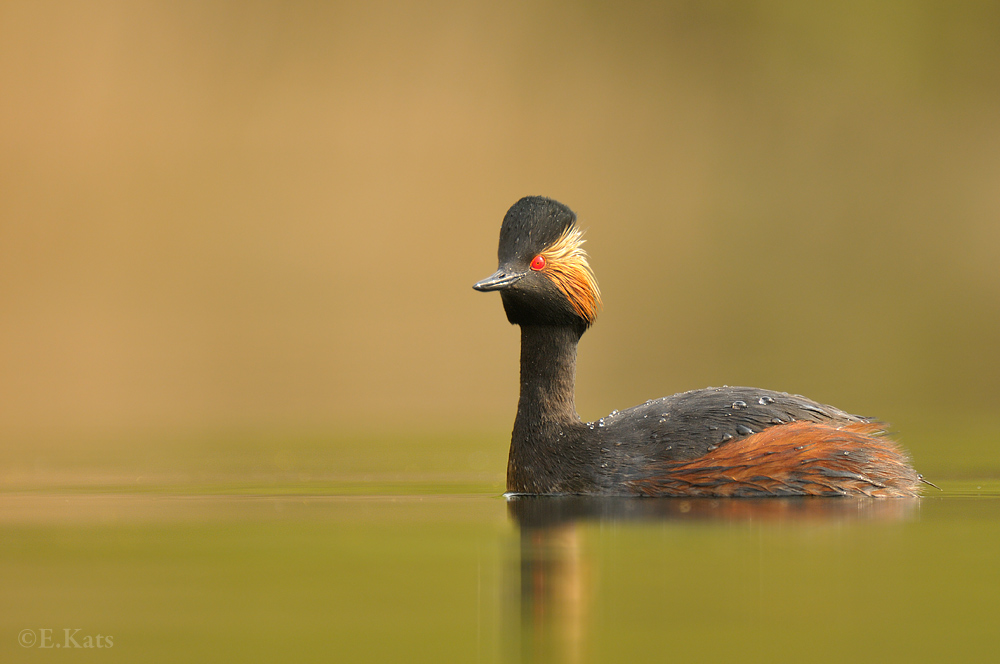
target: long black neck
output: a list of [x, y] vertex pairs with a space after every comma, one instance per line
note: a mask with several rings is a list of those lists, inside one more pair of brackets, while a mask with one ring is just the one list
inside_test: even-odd
[[574, 405], [574, 387], [577, 346], [584, 328], [573, 326], [547, 326], [521, 325], [520, 394], [508, 465], [508, 491], [535, 493], [558, 491], [561, 476], [565, 474], [566, 455], [574, 453], [568, 448], [579, 435], [582, 425]]
[[541, 424], [579, 422], [574, 403], [574, 388], [577, 346], [582, 333], [573, 327], [555, 326], [521, 326], [520, 393], [516, 423]]

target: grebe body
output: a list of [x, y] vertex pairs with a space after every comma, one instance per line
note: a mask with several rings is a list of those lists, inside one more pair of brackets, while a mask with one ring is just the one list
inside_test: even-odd
[[563, 204], [543, 197], [525, 197], [508, 210], [501, 227], [498, 272], [474, 285], [480, 291], [499, 291], [509, 321], [521, 328], [520, 392], [507, 469], [507, 489], [509, 493], [662, 496], [917, 496], [920, 479], [897, 444], [884, 435], [880, 423], [795, 395], [749, 387], [706, 388], [660, 398], [585, 424], [578, 416], [573, 402], [577, 343], [595, 319], [601, 298], [573, 212]]

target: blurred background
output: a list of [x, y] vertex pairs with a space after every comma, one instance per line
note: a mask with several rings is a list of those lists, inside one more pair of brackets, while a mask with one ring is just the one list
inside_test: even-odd
[[719, 384], [747, 384], [797, 393], [890, 421], [926, 476], [1000, 473], [1000, 269], [1000, 5], [971, 2], [849, 2], [828, 6], [790, 1], [747, 2], [295, 2], [0, 2], [0, 480], [13, 485], [87, 474], [136, 483], [151, 473], [287, 473], [302, 480], [337, 471], [363, 479], [376, 472], [450, 473], [501, 483], [517, 397], [518, 333], [505, 320], [498, 297], [475, 293], [470, 285], [495, 270], [498, 227], [507, 208], [524, 194], [551, 195], [578, 212], [606, 308], [580, 346], [577, 407], [585, 419], [678, 391]]

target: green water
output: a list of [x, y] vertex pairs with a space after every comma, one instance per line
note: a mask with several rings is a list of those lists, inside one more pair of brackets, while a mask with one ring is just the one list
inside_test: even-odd
[[18, 490], [0, 494], [0, 661], [190, 662], [194, 661], [481, 662], [536, 661], [596, 662], [635, 661], [977, 661], [995, 655], [1000, 583], [1000, 482], [942, 481], [943, 489], [914, 500], [634, 500], [504, 499], [495, 483], [400, 481], [330, 483], [319, 486], [291, 482], [247, 489], [174, 484], [140, 491], [117, 488]]

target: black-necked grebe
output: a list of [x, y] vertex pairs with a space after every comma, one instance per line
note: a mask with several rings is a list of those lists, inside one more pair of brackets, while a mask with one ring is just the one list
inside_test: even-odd
[[508, 462], [507, 489], [510, 493], [672, 496], [745, 496], [838, 495], [916, 496], [920, 479], [897, 444], [882, 435], [882, 424], [796, 395], [748, 387], [706, 388], [662, 398], [584, 424], [573, 405], [577, 342], [596, 317], [601, 298], [573, 212], [561, 203], [542, 197], [525, 197], [509, 209], [500, 228], [498, 272], [474, 285], [478, 291], [500, 291], [508, 321], [521, 327], [520, 394]]

